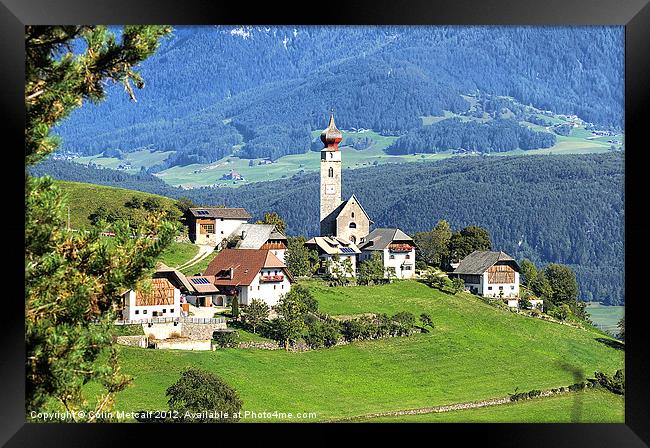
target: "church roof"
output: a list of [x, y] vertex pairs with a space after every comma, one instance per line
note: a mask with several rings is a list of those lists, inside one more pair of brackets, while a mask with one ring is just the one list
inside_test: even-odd
[[321, 141], [324, 143], [325, 147], [333, 150], [338, 151], [338, 145], [341, 141], [343, 136], [340, 130], [335, 125], [333, 113], [331, 113], [329, 124], [327, 128], [323, 130], [320, 136]]
[[369, 233], [364, 239], [364, 242], [360, 245], [360, 249], [365, 250], [383, 250], [392, 243], [397, 242], [406, 242], [414, 245], [413, 239], [399, 229], [395, 228], [378, 228]]
[[[357, 197], [353, 194], [348, 200], [343, 202], [340, 207], [339, 213], [339, 214], [352, 202], [356, 202], [356, 203], [369, 221], [371, 223], [373, 223], [369, 216], [361, 204]], [[338, 208], [334, 210], [338, 210], [339, 208], [337, 207]]]

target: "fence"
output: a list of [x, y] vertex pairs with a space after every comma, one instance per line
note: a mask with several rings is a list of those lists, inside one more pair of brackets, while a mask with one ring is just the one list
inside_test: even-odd
[[156, 317], [154, 318], [131, 320], [115, 320], [115, 325], [145, 324], [152, 323], [181, 323], [204, 324], [221, 324], [226, 322], [225, 317], [211, 318], [187, 317]]

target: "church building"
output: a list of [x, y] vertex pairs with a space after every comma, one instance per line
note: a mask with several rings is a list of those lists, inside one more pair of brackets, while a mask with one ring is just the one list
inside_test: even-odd
[[369, 234], [371, 221], [368, 215], [356, 197], [352, 195], [347, 201], [342, 201], [342, 162], [339, 144], [342, 140], [342, 133], [336, 127], [332, 113], [327, 129], [322, 132], [320, 137], [325, 147], [321, 150], [320, 191], [320, 222], [321, 236], [332, 236], [344, 239], [356, 244], [361, 242], [364, 237]]

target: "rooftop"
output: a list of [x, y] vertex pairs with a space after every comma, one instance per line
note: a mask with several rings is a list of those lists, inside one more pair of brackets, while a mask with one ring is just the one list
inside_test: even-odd
[[515, 260], [504, 252], [500, 251], [475, 251], [470, 254], [461, 260], [459, 266], [452, 272], [455, 274], [463, 274], [476, 275], [483, 274], [489, 268], [499, 262], [506, 261], [512, 262], [519, 268]]
[[[211, 276], [215, 276], [214, 285], [221, 286], [245, 286], [250, 285], [262, 268], [271, 268], [286, 269], [284, 263], [268, 250], [242, 249], [224, 249], [211, 261], [204, 274], [205, 277]], [[228, 278], [219, 274], [223, 274], [227, 271], [230, 271]]]
[[395, 228], [378, 228], [369, 233], [365, 238], [363, 243], [360, 245], [360, 249], [365, 250], [383, 250], [389, 246], [390, 244], [395, 242], [400, 243], [408, 243], [414, 246], [415, 245], [413, 239], [399, 229]]
[[236, 208], [214, 207], [205, 207], [201, 208], [190, 208], [189, 211], [195, 218], [213, 218], [236, 219], [250, 219], [253, 217], [243, 208]]

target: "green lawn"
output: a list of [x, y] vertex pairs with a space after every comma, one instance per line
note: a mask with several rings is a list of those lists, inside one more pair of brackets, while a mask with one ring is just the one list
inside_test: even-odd
[[178, 267], [196, 256], [199, 250], [198, 246], [192, 243], [186, 242], [172, 242], [170, 246], [161, 254], [160, 261], [170, 267]]
[[166, 409], [165, 389], [175, 381], [184, 366], [194, 365], [219, 374], [238, 390], [244, 402], [244, 411], [317, 412], [316, 421], [362, 415], [374, 412], [418, 408], [506, 396], [517, 388], [521, 391], [566, 386], [577, 381], [575, 371], [589, 378], [596, 369], [612, 373], [623, 366], [624, 353], [598, 341], [603, 336], [597, 333], [517, 315], [488, 306], [472, 295], [450, 296], [413, 281], [402, 281], [386, 286], [330, 288], [316, 282], [308, 282], [323, 311], [333, 314], [352, 314], [364, 312], [394, 312], [408, 310], [415, 313], [430, 312], [436, 327], [432, 332], [408, 337], [360, 342], [338, 347], [301, 353], [279, 351], [229, 349], [212, 352], [188, 352], [153, 350], [120, 347], [123, 372], [134, 376], [134, 383], [117, 396], [116, 408], [120, 410]]
[[550, 397], [523, 401], [491, 407], [427, 414], [382, 417], [360, 420], [359, 421], [374, 423], [392, 422], [405, 423], [434, 423], [438, 422], [477, 423], [491, 422], [516, 423], [527, 423], [531, 422], [546, 423], [624, 423], [624, 397], [602, 389], [591, 389], [583, 391]]
[[214, 251], [202, 260], [195, 264], [180, 270], [183, 274], [188, 275], [195, 275], [199, 273], [203, 273], [210, 263], [219, 252], [218, 251]]

